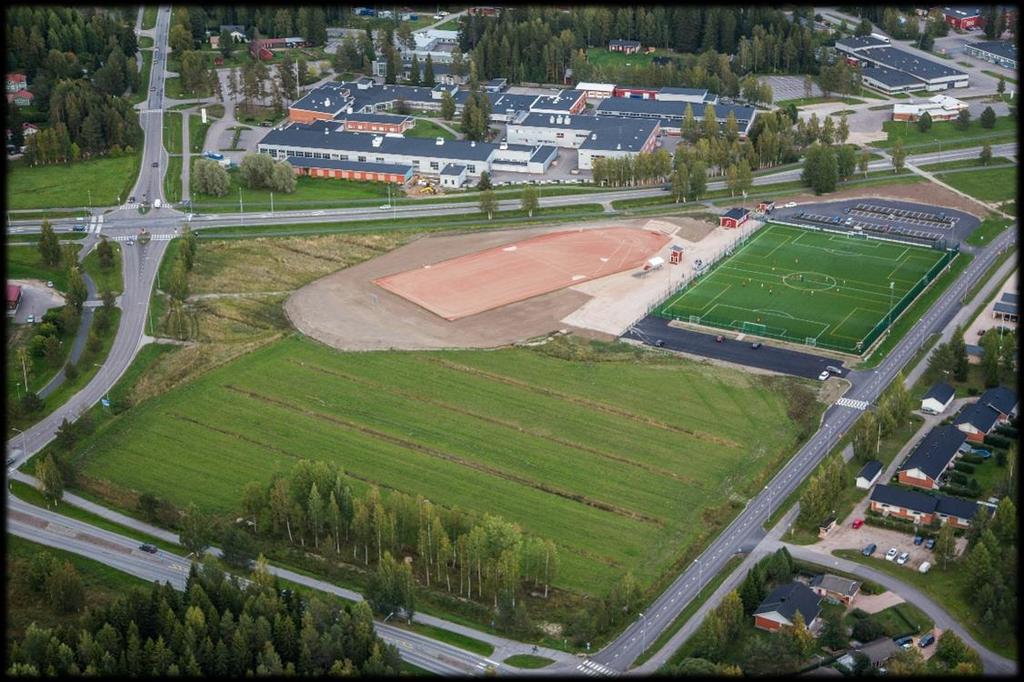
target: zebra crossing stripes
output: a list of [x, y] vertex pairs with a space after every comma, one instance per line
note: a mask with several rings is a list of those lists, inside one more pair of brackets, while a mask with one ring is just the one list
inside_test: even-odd
[[863, 411], [871, 404], [867, 401], [845, 398], [845, 397], [837, 400], [836, 404], [841, 406], [848, 407]]
[[[151, 234], [150, 237], [152, 241], [170, 241], [177, 237], [178, 235], [174, 233], [163, 233], [159, 234]], [[120, 235], [111, 237], [112, 240], [118, 242], [125, 242], [138, 239], [138, 235], [130, 235]]]
[[577, 670], [582, 673], [589, 676], [617, 676], [621, 673], [615, 670], [595, 662], [589, 659], [585, 659], [577, 668]]
[[140, 206], [139, 202], [126, 202], [119, 208], [122, 210], [135, 210]]

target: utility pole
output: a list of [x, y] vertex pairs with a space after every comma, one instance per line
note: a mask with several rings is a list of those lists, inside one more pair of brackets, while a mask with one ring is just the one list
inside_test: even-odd
[[240, 224], [244, 225], [244, 216], [243, 209], [242, 196], [241, 187], [239, 187], [239, 196]]
[[271, 212], [270, 210], [271, 214], [272, 215], [274, 211], [273, 204], [273, 193], [271, 190], [270, 194]]

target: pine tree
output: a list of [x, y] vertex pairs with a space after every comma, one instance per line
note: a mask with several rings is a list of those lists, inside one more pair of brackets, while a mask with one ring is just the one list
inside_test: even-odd
[[430, 54], [428, 54], [425, 61], [424, 74], [422, 85], [426, 87], [433, 87], [436, 85], [436, 81], [433, 68], [432, 58]]
[[61, 249], [59, 240], [48, 220], [44, 218], [41, 224], [41, 231], [38, 246], [43, 263], [48, 266], [53, 267], [57, 266], [60, 262], [61, 258]]

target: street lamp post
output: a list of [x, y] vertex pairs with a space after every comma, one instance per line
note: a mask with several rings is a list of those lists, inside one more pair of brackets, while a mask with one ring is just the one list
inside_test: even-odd
[[641, 619], [642, 627], [642, 646], [641, 653], [646, 651], [646, 623], [645, 614], [641, 612], [639, 615]]
[[25, 432], [22, 430], [15, 427], [10, 427], [21, 434], [22, 446], [22, 453], [23, 457], [27, 452], [27, 449], [25, 439]]
[[694, 560], [694, 562], [698, 568], [698, 594], [702, 587], [702, 565], [699, 558]]
[[768, 495], [768, 516], [770, 520], [771, 514], [771, 503], [772, 493], [767, 484], [764, 489]]
[[241, 187], [239, 187], [239, 202], [240, 220], [240, 224], [244, 225], [244, 216], [243, 209], [242, 196]]

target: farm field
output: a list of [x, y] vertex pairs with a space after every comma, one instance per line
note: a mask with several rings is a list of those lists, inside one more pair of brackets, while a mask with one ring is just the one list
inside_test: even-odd
[[688, 361], [627, 351], [591, 352], [588, 361], [565, 361], [540, 350], [341, 353], [292, 335], [209, 372], [193, 382], [156, 395], [94, 434], [78, 451], [84, 475], [111, 489], [147, 490], [181, 507], [192, 501], [212, 513], [235, 517], [246, 482], [266, 482], [304, 457], [337, 462], [360, 488], [368, 484], [425, 496], [436, 504], [499, 514], [522, 525], [524, 532], [556, 541], [562, 562], [557, 585], [573, 592], [601, 595], [628, 570], [646, 587], [666, 573], [702, 537], [756, 492], [796, 445], [796, 425], [787, 416], [787, 386], [800, 382], [766, 378]]
[[799, 341], [813, 337], [819, 345], [852, 352], [894, 305], [942, 258], [940, 251], [771, 224], [756, 233], [730, 257], [657, 308], [657, 315]]

